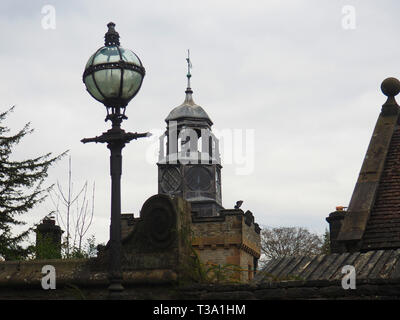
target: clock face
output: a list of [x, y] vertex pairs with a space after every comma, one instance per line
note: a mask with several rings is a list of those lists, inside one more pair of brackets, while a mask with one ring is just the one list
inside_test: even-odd
[[180, 187], [181, 181], [181, 177], [180, 173], [178, 169], [174, 167], [168, 167], [164, 172], [162, 176], [161, 185], [162, 190], [167, 193], [175, 191]]
[[208, 170], [203, 167], [196, 167], [198, 166], [190, 168], [187, 172], [186, 177], [186, 181], [190, 189], [196, 191], [205, 191], [209, 189], [211, 184], [211, 176]]

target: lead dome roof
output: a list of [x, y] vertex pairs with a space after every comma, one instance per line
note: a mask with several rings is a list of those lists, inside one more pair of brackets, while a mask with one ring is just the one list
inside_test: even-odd
[[192, 96], [192, 92], [189, 88], [186, 91], [186, 96], [184, 102], [180, 105], [174, 108], [169, 114], [165, 120], [166, 122], [174, 120], [186, 119], [203, 120], [207, 121], [208, 123], [213, 124], [210, 118], [203, 108], [194, 102]]

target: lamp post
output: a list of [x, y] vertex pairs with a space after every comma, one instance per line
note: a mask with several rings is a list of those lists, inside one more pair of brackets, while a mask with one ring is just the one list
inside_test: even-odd
[[122, 120], [126, 119], [125, 110], [127, 105], [140, 89], [146, 71], [137, 55], [131, 51], [120, 47], [119, 35], [115, 30], [115, 24], [110, 21], [105, 38], [105, 45], [97, 50], [88, 60], [83, 75], [83, 81], [92, 97], [105, 105], [107, 112], [106, 121], [111, 120], [112, 128], [96, 137], [82, 139], [81, 142], [86, 143], [90, 142], [105, 143], [110, 151], [111, 197], [111, 221], [110, 230], [108, 275], [110, 284], [108, 288], [111, 297], [117, 297], [124, 289], [122, 285], [121, 252], [121, 196], [120, 185], [122, 170], [122, 148], [132, 140], [152, 135], [148, 133], [137, 133], [125, 132], [121, 127]]

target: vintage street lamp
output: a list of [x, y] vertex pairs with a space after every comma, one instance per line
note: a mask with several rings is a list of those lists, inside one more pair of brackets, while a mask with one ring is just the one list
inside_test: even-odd
[[121, 127], [121, 122], [126, 119], [125, 112], [126, 107], [130, 100], [136, 95], [140, 88], [145, 74], [145, 70], [138, 56], [131, 51], [120, 47], [119, 35], [115, 30], [115, 24], [111, 22], [107, 26], [109, 31], [105, 34], [105, 45], [96, 51], [88, 60], [83, 75], [83, 80], [90, 95], [105, 105], [107, 112], [105, 121], [110, 120], [113, 127], [101, 135], [93, 138], [85, 138], [80, 141], [84, 143], [93, 142], [106, 143], [111, 152], [110, 162], [111, 180], [111, 217], [109, 249], [109, 278], [110, 284], [108, 289], [111, 297], [116, 296], [124, 289], [122, 285], [121, 254], [121, 197], [120, 184], [122, 169], [122, 148], [133, 139], [150, 136], [150, 133], [137, 133], [125, 132]]

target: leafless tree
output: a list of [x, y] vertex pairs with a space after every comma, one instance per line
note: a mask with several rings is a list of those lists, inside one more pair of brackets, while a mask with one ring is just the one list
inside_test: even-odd
[[86, 181], [82, 189], [83, 193], [80, 194], [84, 197], [81, 202], [79, 196], [76, 200], [76, 213], [77, 213], [75, 225], [74, 240], [74, 247], [78, 243], [77, 247], [80, 252], [82, 249], [82, 242], [83, 238], [86, 234], [91, 224], [93, 219], [94, 209], [94, 200], [95, 184], [94, 182], [92, 188], [91, 207], [89, 208], [90, 203], [87, 196], [87, 183]]
[[71, 160], [71, 156], [69, 156], [68, 179], [67, 191], [65, 193], [59, 181], [56, 182], [57, 189], [49, 191], [49, 195], [54, 207], [53, 213], [56, 215], [57, 222], [66, 232], [65, 242], [66, 256], [70, 257], [71, 250], [75, 248], [81, 251], [82, 249], [82, 241], [88, 230], [92, 222], [94, 213], [94, 201], [95, 183], [93, 183], [91, 199], [88, 196], [88, 182], [86, 181], [76, 194], [74, 194], [72, 178]]
[[314, 256], [321, 253], [323, 242], [323, 237], [312, 233], [305, 228], [297, 227], [264, 227], [261, 232], [261, 250], [264, 257], [264, 261], [280, 257], [295, 256]]

